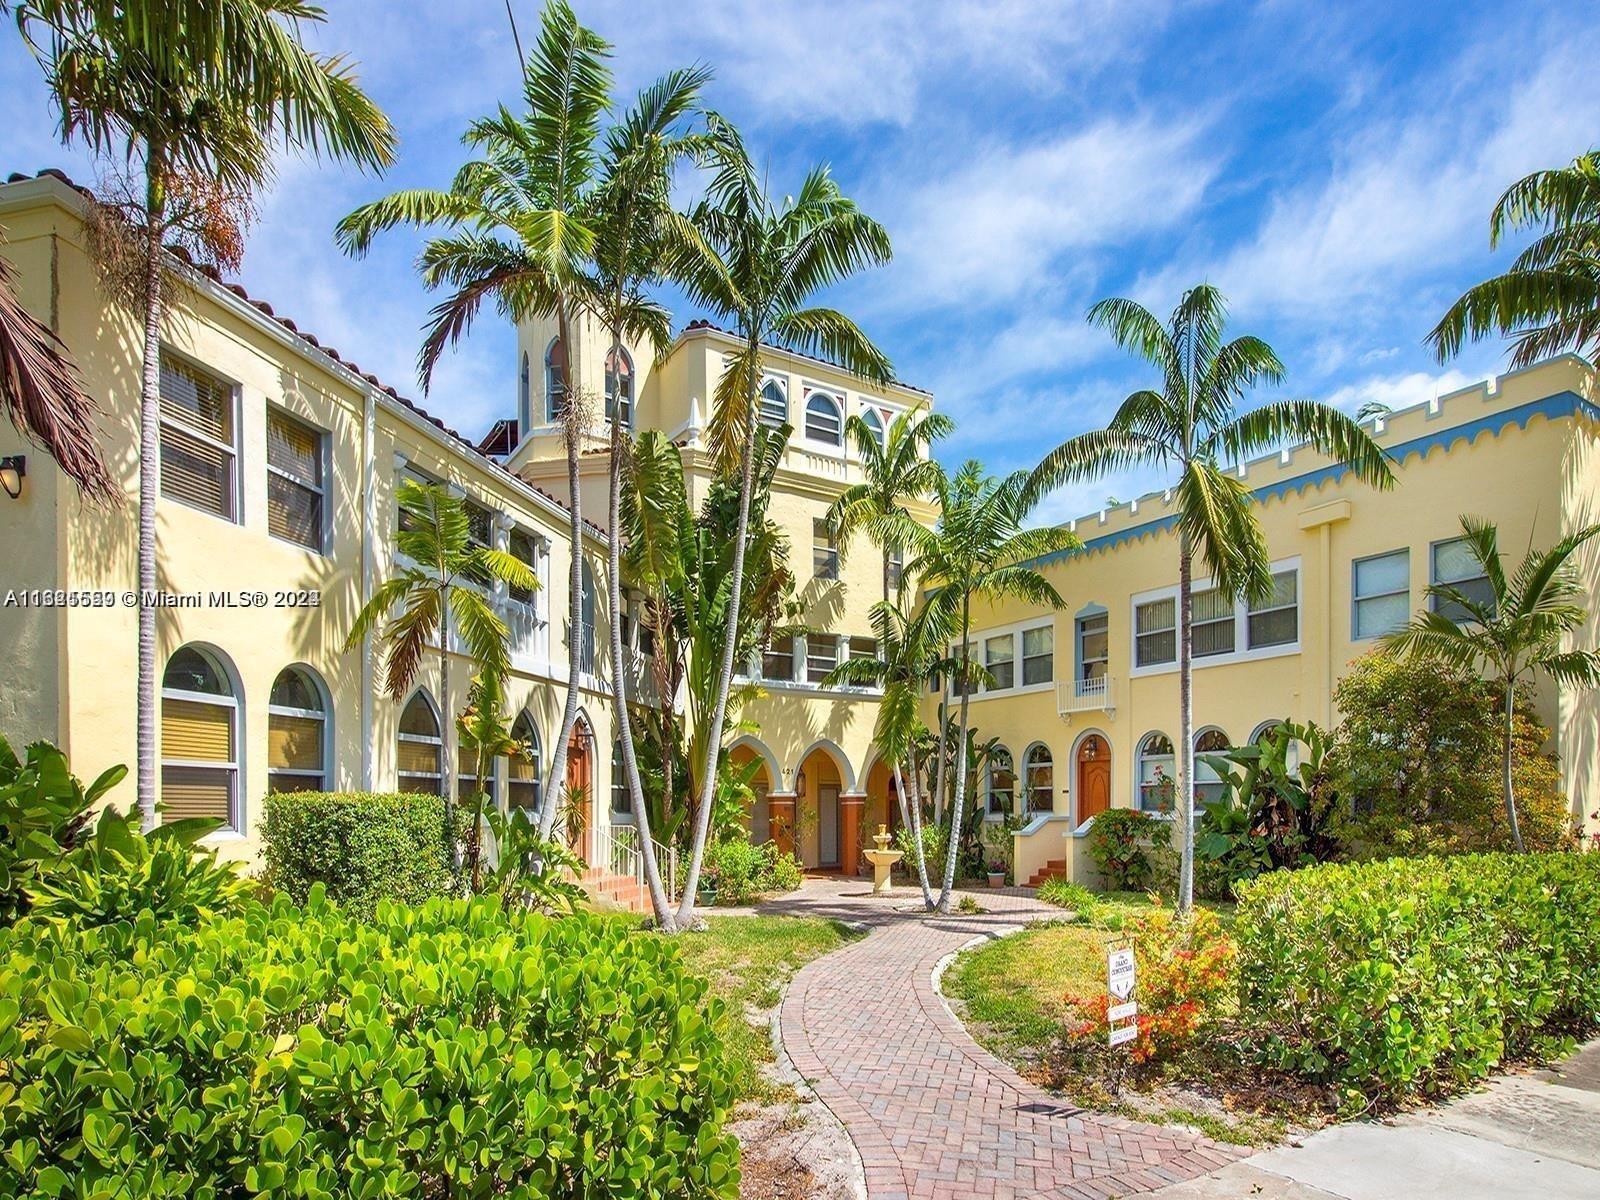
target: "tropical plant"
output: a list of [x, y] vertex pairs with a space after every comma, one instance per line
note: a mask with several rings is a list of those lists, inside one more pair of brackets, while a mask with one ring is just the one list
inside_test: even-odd
[[[1330, 736], [1314, 724], [1279, 723], [1255, 744], [1231, 748], [1222, 754], [1201, 756], [1200, 761], [1212, 769], [1222, 785], [1222, 796], [1204, 804], [1195, 852], [1217, 870], [1221, 890], [1231, 895], [1233, 886], [1265, 871], [1293, 868], [1330, 859], [1338, 847], [1330, 829], [1341, 808], [1338, 773], [1330, 755]], [[1291, 749], [1298, 753], [1298, 762], [1290, 764]]]
[[[926, 604], [942, 613], [940, 621], [957, 641], [955, 679], [961, 698], [954, 747], [967, 747], [970, 698], [980, 666], [970, 655], [971, 609], [974, 598], [991, 603], [1013, 598], [1054, 611], [1065, 603], [1052, 585], [1030, 563], [1039, 557], [1082, 545], [1076, 535], [1060, 527], [1024, 527], [1033, 506], [1028, 473], [1020, 471], [998, 480], [984, 474], [981, 464], [970, 460], [951, 478], [941, 469], [936, 473], [934, 493], [942, 515], [935, 530], [908, 523], [903, 530], [915, 554], [909, 569], [930, 589]], [[941, 890], [936, 908], [949, 912], [961, 839], [953, 837], [946, 853]], [[952, 830], [961, 831], [968, 778], [963, 755], [962, 765], [955, 770], [954, 799], [949, 823]], [[950, 738], [948, 729], [937, 732], [942, 745]]]
[[1503, 274], [1471, 287], [1449, 309], [1427, 337], [1442, 362], [1457, 354], [1466, 339], [1478, 340], [1494, 332], [1513, 339], [1512, 365], [1521, 368], [1566, 349], [1592, 355], [1600, 344], [1600, 152], [1590, 150], [1565, 167], [1535, 172], [1514, 183], [1497, 201], [1490, 218], [1490, 248], [1496, 248], [1508, 234], [1529, 229], [1543, 230]]
[[[359, 647], [381, 622], [386, 661], [385, 691], [398, 702], [412, 686], [424, 654], [431, 645], [437, 646], [441, 706], [450, 713], [450, 647], [453, 628], [483, 673], [503, 679], [509, 669], [509, 630], [481, 589], [495, 580], [530, 591], [539, 584], [530, 567], [506, 551], [475, 543], [464, 502], [441, 487], [403, 479], [396, 490], [401, 519], [396, 535], [398, 571], [378, 586], [357, 615], [344, 643], [347, 652]], [[443, 749], [442, 778], [449, 782], [456, 778], [446, 739]]]
[[81, 842], [94, 804], [128, 773], [122, 764], [105, 770], [87, 789], [71, 773], [64, 753], [44, 740], [29, 744], [20, 760], [7, 739], [0, 734], [0, 928], [9, 926], [29, 909], [28, 891], [43, 869]]
[[[122, 497], [120, 489], [111, 475], [98, 446], [95, 424], [100, 408], [86, 392], [73, 360], [54, 330], [27, 311], [14, 291], [15, 272], [10, 262], [0, 256], [0, 403], [17, 431], [41, 445], [90, 501], [106, 507]], [[5, 242], [0, 230], [0, 246]]]
[[[42, 66], [59, 114], [63, 141], [83, 141], [96, 156], [137, 166], [141, 184], [122, 211], [139, 242], [142, 267], [132, 298], [142, 315], [139, 456], [138, 591], [142, 595], [156, 590], [156, 503], [160, 491], [159, 366], [165, 290], [163, 243], [174, 232], [226, 262], [239, 256], [238, 205], [218, 196], [244, 197], [271, 181], [273, 141], [379, 170], [393, 160], [395, 135], [385, 115], [361, 92], [347, 59], [308, 50], [301, 42], [301, 27], [325, 19], [322, 11], [298, 0], [133, 0], [116, 6], [92, 0], [17, 0], [17, 25]], [[141, 605], [138, 615], [137, 798], [145, 826], [154, 827], [157, 799], [155, 610]]]
[[[504, 908], [528, 910], [557, 916], [575, 913], [588, 899], [583, 889], [576, 881], [585, 864], [562, 841], [541, 838], [536, 817], [524, 808], [513, 808], [504, 812], [492, 806], [484, 813], [496, 851], [494, 863], [474, 887], [478, 893], [498, 896]], [[568, 809], [569, 821], [577, 810], [576, 804]]]
[[945, 414], [911, 411], [896, 416], [886, 435], [874, 431], [858, 413], [846, 420], [845, 434], [858, 455], [862, 480], [846, 488], [828, 509], [827, 520], [837, 536], [840, 556], [845, 556], [856, 533], [865, 533], [878, 547], [882, 555], [882, 601], [890, 601], [893, 557], [906, 551], [905, 523], [915, 520], [906, 503], [930, 497], [936, 486], [937, 463], [926, 455], [932, 443], [954, 431], [954, 422]]
[[[426, 391], [439, 356], [468, 332], [484, 300], [493, 300], [502, 316], [516, 322], [553, 316], [557, 324], [558, 367], [563, 383], [561, 421], [567, 457], [571, 555], [568, 595], [568, 681], [562, 720], [554, 745], [567, 746], [577, 719], [582, 663], [582, 588], [585, 535], [577, 472], [590, 406], [570, 368], [574, 333], [593, 296], [592, 259], [597, 241], [594, 221], [600, 171], [599, 127], [610, 102], [609, 44], [579, 23], [565, 0], [549, 0], [543, 11], [540, 36], [522, 71], [523, 114], [505, 108], [470, 124], [463, 140], [477, 155], [458, 170], [448, 190], [405, 190], [358, 208], [339, 223], [336, 236], [347, 253], [364, 254], [377, 233], [398, 225], [441, 226], [450, 231], [427, 241], [418, 259], [426, 287], [452, 290], [432, 311], [419, 354], [419, 374]], [[540, 815], [541, 836], [548, 839], [565, 797], [567, 755], [555, 753]]]
[[1057, 876], [1044, 880], [1037, 889], [1035, 895], [1038, 900], [1070, 911], [1082, 922], [1093, 923], [1099, 902], [1092, 892], [1082, 885]]
[[370, 918], [381, 901], [417, 906], [434, 896], [460, 895], [461, 890], [455, 868], [455, 832], [447, 826], [443, 797], [418, 793], [280, 792], [266, 796], [261, 831], [265, 884], [299, 906], [308, 902], [314, 888], [322, 887], [328, 899], [361, 918]]
[[1109, 891], [1145, 890], [1155, 882], [1161, 856], [1170, 846], [1170, 825], [1167, 821], [1140, 810], [1128, 808], [1112, 808], [1096, 816], [1089, 832], [1089, 852], [1104, 878]]
[[1429, 605], [1405, 628], [1383, 639], [1386, 651], [1442, 662], [1456, 669], [1473, 672], [1495, 684], [1502, 699], [1502, 797], [1512, 842], [1518, 853], [1524, 849], [1514, 793], [1515, 705], [1518, 682], [1544, 673], [1566, 687], [1600, 687], [1600, 651], [1563, 648], [1563, 640], [1587, 622], [1586, 589], [1572, 556], [1600, 532], [1600, 524], [1591, 525], [1566, 536], [1549, 549], [1530, 548], [1514, 575], [1508, 576], [1500, 556], [1496, 526], [1472, 517], [1461, 518], [1464, 539], [1486, 574], [1488, 595], [1444, 582], [1427, 587]]
[[875, 603], [869, 613], [877, 643], [877, 658], [853, 658], [839, 664], [824, 680], [829, 687], [843, 683], [881, 688], [873, 736], [874, 745], [889, 764], [900, 807], [902, 845], [907, 865], [914, 864], [926, 907], [933, 909], [935, 902], [929, 885], [919, 746], [926, 731], [919, 712], [929, 684], [955, 667], [946, 650], [950, 636], [949, 612], [944, 607], [924, 605], [913, 608], [907, 597], [911, 589], [902, 589], [900, 597]]
[[680, 920], [690, 920], [706, 841], [723, 720], [738, 651], [747, 534], [758, 446], [757, 394], [763, 375], [763, 355], [768, 341], [826, 357], [864, 379], [882, 383], [890, 377], [889, 361], [846, 314], [810, 303], [817, 293], [863, 269], [887, 262], [891, 253], [887, 232], [844, 195], [825, 166], [809, 171], [796, 195], [774, 203], [735, 129], [711, 115], [708, 161], [713, 169], [706, 196], [692, 214], [699, 237], [688, 242], [678, 273], [691, 299], [734, 325], [740, 344], [717, 381], [708, 429], [709, 442], [724, 471], [737, 473], [740, 481], [732, 553], [730, 595], [709, 728], [714, 732], [705, 748]]
[[1235, 404], [1257, 383], [1278, 384], [1286, 372], [1276, 353], [1261, 339], [1247, 335], [1223, 342], [1227, 305], [1216, 288], [1203, 284], [1186, 291], [1165, 325], [1144, 306], [1127, 299], [1104, 299], [1089, 309], [1089, 322], [1108, 331], [1119, 346], [1148, 361], [1162, 373], [1161, 387], [1131, 392], [1106, 428], [1075, 436], [1050, 452], [1035, 470], [1028, 489], [1033, 500], [1060, 485], [1135, 466], [1175, 469], [1179, 477], [1172, 491], [1177, 520], [1179, 593], [1178, 602], [1179, 733], [1176, 820], [1181, 838], [1177, 908], [1187, 912], [1193, 900], [1194, 815], [1193, 660], [1193, 564], [1197, 553], [1212, 576], [1212, 587], [1229, 599], [1264, 600], [1274, 588], [1270, 554], [1251, 506], [1252, 493], [1236, 470], [1248, 457], [1293, 441], [1304, 441], [1375, 487], [1390, 488], [1395, 480], [1385, 454], [1358, 423], [1327, 404], [1301, 399], [1273, 400], [1240, 415]]
[[624, 338], [644, 339], [658, 356], [671, 343], [668, 312], [645, 291], [663, 276], [684, 237], [693, 235], [673, 209], [670, 193], [673, 168], [695, 149], [696, 142], [680, 129], [711, 71], [697, 67], [673, 72], [640, 93], [632, 108], [608, 133], [593, 217], [595, 284], [591, 307], [611, 336], [606, 369], [610, 449], [608, 469], [607, 580], [613, 705], [626, 787], [636, 819], [646, 883], [658, 927], [669, 929], [673, 923], [671, 904], [661, 881], [649, 811], [642, 789], [627, 695], [628, 670], [622, 654], [621, 504], [628, 433], [624, 416], [623, 387], [634, 390], [634, 380], [623, 380]]
[[[1482, 769], [1501, 752], [1499, 709], [1504, 700], [1493, 683], [1431, 659], [1392, 656], [1376, 650], [1354, 663], [1335, 686], [1334, 704], [1341, 717], [1334, 748], [1340, 789], [1349, 802], [1336, 828], [1342, 857], [1369, 858], [1506, 850], [1511, 847], [1499, 774]], [[1513, 777], [1519, 828], [1529, 850], [1555, 850], [1572, 845], [1574, 821], [1571, 806], [1562, 791], [1559, 766], [1547, 751], [1551, 734], [1538, 717], [1534, 695], [1524, 682], [1516, 697]]]
[[470, 755], [469, 763], [474, 779], [465, 858], [468, 883], [474, 894], [481, 890], [483, 834], [486, 800], [494, 808], [486, 782], [492, 780], [493, 763], [500, 757], [510, 760], [522, 757], [523, 745], [511, 735], [504, 707], [504, 680], [492, 670], [486, 670], [474, 679], [469, 689], [467, 707], [456, 719], [458, 741], [464, 755]]

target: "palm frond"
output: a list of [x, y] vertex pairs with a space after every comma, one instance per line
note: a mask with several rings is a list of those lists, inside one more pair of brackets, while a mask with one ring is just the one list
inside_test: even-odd
[[1271, 401], [1232, 420], [1215, 431], [1202, 446], [1202, 451], [1240, 464], [1253, 455], [1300, 441], [1347, 467], [1359, 479], [1383, 490], [1393, 486], [1395, 479], [1388, 455], [1358, 423], [1333, 407], [1312, 400], [1290, 399]]

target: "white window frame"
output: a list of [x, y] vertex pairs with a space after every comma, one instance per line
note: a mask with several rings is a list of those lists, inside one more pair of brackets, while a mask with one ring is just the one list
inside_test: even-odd
[[421, 697], [433, 715], [438, 734], [434, 736], [407, 733], [396, 728], [396, 741], [435, 746], [438, 752], [439, 772], [413, 772], [402, 770], [397, 755], [395, 780], [397, 790], [401, 789], [401, 777], [408, 777], [435, 780], [435, 791], [426, 794], [445, 796], [444, 790], [446, 781], [442, 771], [445, 761], [445, 729], [441, 714], [441, 710], [426, 688], [416, 688], [399, 707], [397, 715], [397, 727], [414, 698]]
[[[625, 348], [620, 348], [621, 360], [627, 369], [627, 389], [625, 402], [623, 408], [622, 428], [631, 433], [634, 428], [634, 413], [636, 398], [637, 382], [633, 360]], [[613, 370], [611, 364], [615, 350], [608, 350], [606, 358], [605, 379], [605, 401], [608, 409], [615, 403], [612, 394], [612, 382]], [[607, 410], [605, 417], [608, 429], [611, 422], [611, 413]]]
[[[823, 677], [838, 667], [841, 660], [838, 634], [807, 634], [804, 639], [805, 645], [805, 671], [804, 682], [814, 688], [827, 688], [820, 678], [813, 678], [814, 673]], [[824, 647], [831, 647], [831, 656], [825, 655], [819, 656], [818, 651]], [[826, 662], [826, 668], [817, 672], [816, 667]]]
[[[1363, 603], [1380, 600], [1390, 600], [1402, 596], [1406, 601], [1406, 615], [1397, 628], [1403, 627], [1410, 615], [1410, 547], [1401, 547], [1395, 549], [1353, 559], [1351, 563], [1351, 641], [1373, 641], [1395, 630], [1391, 629], [1377, 634], [1364, 634], [1360, 632], [1360, 613]], [[1403, 559], [1405, 566], [1405, 583], [1403, 587], [1365, 594], [1358, 590], [1359, 569], [1363, 564], [1397, 557]]]
[[[1002, 745], [996, 747], [985, 766], [984, 779], [984, 814], [985, 820], [998, 822], [1003, 820], [1007, 814], [1015, 812], [1018, 787], [1018, 778], [1016, 760], [1007, 747]], [[1003, 755], [1009, 765], [1009, 772], [1011, 779], [1011, 787], [1004, 793], [1009, 799], [1008, 804], [1000, 807], [995, 807], [994, 800], [997, 793], [994, 783], [995, 760], [998, 755]]]
[[871, 405], [864, 405], [861, 414], [862, 420], [869, 430], [881, 450], [886, 448], [887, 430], [882, 416], [876, 407]]
[[[1054, 661], [1055, 655], [1054, 616], [1042, 618], [1038, 617], [972, 632], [970, 645], [973, 660], [987, 667], [987, 644], [990, 639], [1011, 636], [1013, 649], [1013, 685], [1009, 688], [974, 684], [969, 700], [977, 702], [990, 698], [1026, 695], [1051, 691], [1055, 686]], [[1052, 629], [1051, 660], [1051, 679], [1032, 684], [1024, 684], [1026, 658], [1024, 651], [1027, 633], [1042, 628]], [[960, 696], [954, 677], [943, 681], [944, 690], [949, 697], [956, 699]], [[952, 646], [947, 653], [953, 658], [959, 657], [960, 646]]]
[[[811, 446], [824, 448], [838, 455], [844, 448], [845, 403], [843, 395], [830, 389], [811, 387], [804, 392], [804, 403], [802, 413], [802, 439]], [[832, 407], [837, 433], [834, 439], [812, 437], [811, 428], [811, 405], [818, 401], [823, 401]]]
[[[1145, 784], [1145, 765], [1148, 760], [1158, 766], [1164, 763], [1167, 768], [1167, 778], [1172, 780], [1174, 788], [1174, 806], [1176, 801], [1177, 769], [1177, 746], [1175, 741], [1161, 730], [1152, 730], [1141, 736], [1135, 744], [1135, 757], [1133, 777], [1133, 807], [1139, 811], [1159, 816], [1171, 816], [1176, 809], [1165, 812], [1158, 807], [1146, 807], [1144, 802]], [[1172, 749], [1170, 754], [1147, 754], [1146, 747], [1150, 740], [1156, 737], [1163, 738]]]
[[[1456, 535], [1431, 542], [1429, 546], [1428, 567], [1428, 577], [1430, 586], [1448, 585], [1459, 589], [1461, 584], [1482, 581], [1487, 583], [1487, 569], [1479, 562], [1481, 574], [1448, 581], [1440, 579], [1436, 565], [1438, 552], [1443, 546], [1468, 542], [1464, 535]], [[1434, 596], [1428, 596], [1428, 606], [1431, 611], [1439, 611], [1440, 600]]]
[[[1129, 670], [1132, 678], [1174, 673], [1178, 671], [1178, 586], [1172, 585], [1134, 594], [1129, 598], [1128, 609], [1130, 627]], [[1296, 572], [1296, 639], [1292, 642], [1249, 649], [1248, 625], [1249, 605], [1240, 598], [1234, 603], [1235, 649], [1233, 653], [1193, 658], [1193, 665], [1196, 670], [1247, 661], [1301, 654], [1305, 627], [1305, 606], [1304, 575], [1300, 556], [1293, 556], [1272, 562], [1270, 569], [1273, 575], [1289, 571]], [[1174, 657], [1172, 661], [1139, 666], [1137, 658], [1137, 616], [1140, 605], [1168, 599], [1172, 600], [1174, 611]], [[1211, 589], [1213, 581], [1208, 578], [1195, 580], [1192, 586], [1195, 593]], [[1277, 609], [1259, 609], [1256, 615]]]
[[269, 425], [275, 413], [317, 435], [321, 485], [314, 485], [272, 464], [269, 451], [265, 454], [267, 474], [281, 477], [292, 485], [317, 494], [321, 500], [318, 546], [313, 547], [288, 539], [278, 537], [269, 531], [269, 536], [284, 544], [326, 557], [330, 543], [332, 505], [329, 493], [329, 484], [331, 480], [330, 443], [330, 431], [281, 406], [268, 404], [266, 418]]
[[332, 707], [328, 691], [319, 675], [302, 664], [292, 664], [279, 671], [280, 676], [288, 670], [300, 675], [317, 695], [324, 707], [320, 712], [271, 703], [269, 690], [268, 714], [270, 727], [270, 718], [275, 715], [314, 720], [321, 722], [320, 747], [322, 768], [318, 771], [308, 771], [296, 768], [276, 768], [271, 765], [270, 756], [267, 764], [268, 786], [270, 792], [272, 775], [283, 775], [318, 779], [322, 782], [316, 791], [330, 791], [332, 759]]
[[[758, 393], [758, 422], [766, 428], [776, 428], [780, 425], [789, 423], [788, 389], [784, 381], [776, 377], [767, 377]], [[776, 390], [781, 401], [783, 411], [780, 420], [775, 422], [768, 419], [767, 394], [769, 388]]]
[[[1198, 813], [1203, 806], [1201, 795], [1201, 787], [1223, 788], [1223, 781], [1220, 775], [1201, 761], [1201, 754], [1218, 755], [1225, 753], [1233, 747], [1224, 730], [1213, 724], [1197, 730], [1194, 735], [1194, 809]], [[1213, 734], [1220, 735], [1226, 744], [1221, 751], [1202, 751], [1199, 746], [1202, 739]]]
[[[553, 337], [547, 345], [542, 356], [542, 367], [544, 383], [544, 411], [547, 425], [555, 425], [560, 418], [560, 414], [555, 407], [552, 384], [552, 372], [557, 369], [551, 358], [551, 352], [560, 341], [559, 337]], [[560, 392], [563, 410], [568, 386], [567, 375], [571, 366], [570, 355], [566, 355], [567, 360], [562, 370], [562, 378]]]
[[[994, 668], [1002, 665], [1009, 668], [1010, 682], [1004, 684], [984, 685], [986, 690], [1015, 690], [1019, 673], [1019, 664], [1017, 650], [1017, 636], [1013, 633], [1008, 631], [986, 635], [981, 643], [983, 651], [983, 665], [991, 675], [995, 675]], [[996, 643], [1004, 643], [1006, 650], [1003, 657], [997, 655], [993, 652]]]
[[[232, 694], [224, 696], [161, 686], [159, 698], [222, 706], [232, 710], [230, 740], [233, 758], [226, 762], [161, 757], [157, 768], [172, 767], [229, 771], [230, 780], [229, 817], [227, 824], [212, 831], [206, 839], [243, 836], [245, 819], [243, 789], [243, 717], [240, 697], [241, 685], [229, 662], [202, 644], [187, 641], [167, 656], [167, 663], [180, 650], [190, 648], [206, 659], [232, 690]], [[158, 729], [162, 718], [158, 705], [157, 721]], [[167, 668], [163, 663], [163, 678]], [[158, 795], [161, 789], [158, 775]]]
[[[1019, 780], [1023, 814], [1030, 816], [1053, 812], [1056, 786], [1054, 778], [1054, 754], [1052, 748], [1044, 741], [1035, 741], [1028, 746], [1024, 752]], [[1033, 802], [1034, 792], [1038, 790], [1033, 778], [1036, 768], [1041, 765], [1034, 760], [1040, 751], [1049, 758], [1048, 766], [1051, 773], [1051, 783], [1046, 791], [1048, 803], [1045, 807], [1036, 809]]]
[[243, 526], [245, 522], [242, 479], [243, 475], [242, 430], [242, 387], [237, 381], [230, 379], [193, 356], [174, 350], [163, 342], [158, 353], [184, 363], [191, 369], [214, 378], [229, 387], [233, 444], [223, 442], [176, 418], [169, 417], [158, 402], [158, 443], [160, 429], [171, 426], [184, 436], [193, 438], [229, 456], [230, 498], [231, 514], [218, 513], [162, 491], [158, 497], [160, 501], [176, 503], [187, 509], [233, 525]]
[[[814, 517], [812, 521], [813, 578], [832, 582], [840, 579], [841, 560], [837, 532], [826, 518]], [[819, 525], [826, 533], [825, 544], [819, 546], [817, 536]]]

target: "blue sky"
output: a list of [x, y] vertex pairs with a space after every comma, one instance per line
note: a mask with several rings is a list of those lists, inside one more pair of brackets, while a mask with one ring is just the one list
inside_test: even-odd
[[[1162, 0], [883, 2], [876, 0], [683, 0], [673, 3], [578, 2], [579, 17], [614, 42], [618, 92], [625, 96], [666, 68], [700, 59], [717, 69], [707, 102], [739, 124], [781, 190], [815, 161], [830, 161], [846, 190], [890, 229], [896, 261], [827, 297], [856, 317], [891, 356], [901, 378], [933, 390], [960, 429], [940, 455], [951, 463], [975, 455], [996, 472], [1030, 465], [1061, 438], [1098, 424], [1150, 374], [1083, 323], [1085, 308], [1104, 295], [1130, 295], [1165, 313], [1188, 284], [1208, 279], [1231, 298], [1234, 330], [1268, 338], [1290, 368], [1284, 394], [1315, 396], [1354, 411], [1367, 402], [1411, 404], [1501, 369], [1504, 348], [1486, 342], [1441, 367], [1421, 341], [1451, 299], [1508, 259], [1487, 249], [1487, 212], [1506, 183], [1600, 143], [1600, 38], [1592, 5], [1540, 3], [1167, 3]], [[420, 237], [396, 230], [360, 262], [340, 257], [330, 238], [334, 221], [356, 204], [397, 186], [443, 186], [463, 155], [457, 139], [467, 120], [516, 95], [518, 70], [502, 0], [460, 0], [447, 7], [355, 0], [329, 4], [333, 19], [312, 40], [357, 59], [363, 81], [400, 129], [400, 160], [383, 181], [302, 160], [285, 162], [252, 230], [242, 278], [249, 289], [381, 377], [414, 395], [417, 331], [431, 302], [411, 268]], [[58, 145], [37, 68], [12, 32], [0, 34], [0, 170], [58, 166], [92, 181], [93, 164]], [[468, 434], [513, 408], [513, 337], [491, 315], [440, 369], [427, 406]], [[1077, 487], [1048, 499], [1041, 514], [1060, 520], [1162, 484], [1143, 472]], [[538, 16], [535, 4], [513, 0], [526, 40]]]

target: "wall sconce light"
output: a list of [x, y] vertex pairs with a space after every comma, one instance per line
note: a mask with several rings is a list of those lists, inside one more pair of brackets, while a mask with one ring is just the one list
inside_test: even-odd
[[806, 775], [803, 768], [798, 771], [795, 780], [795, 791], [797, 795], [803, 796], [806, 792]]
[[20, 498], [23, 486], [23, 480], [26, 475], [26, 457], [21, 454], [0, 458], [0, 485], [12, 500]]

